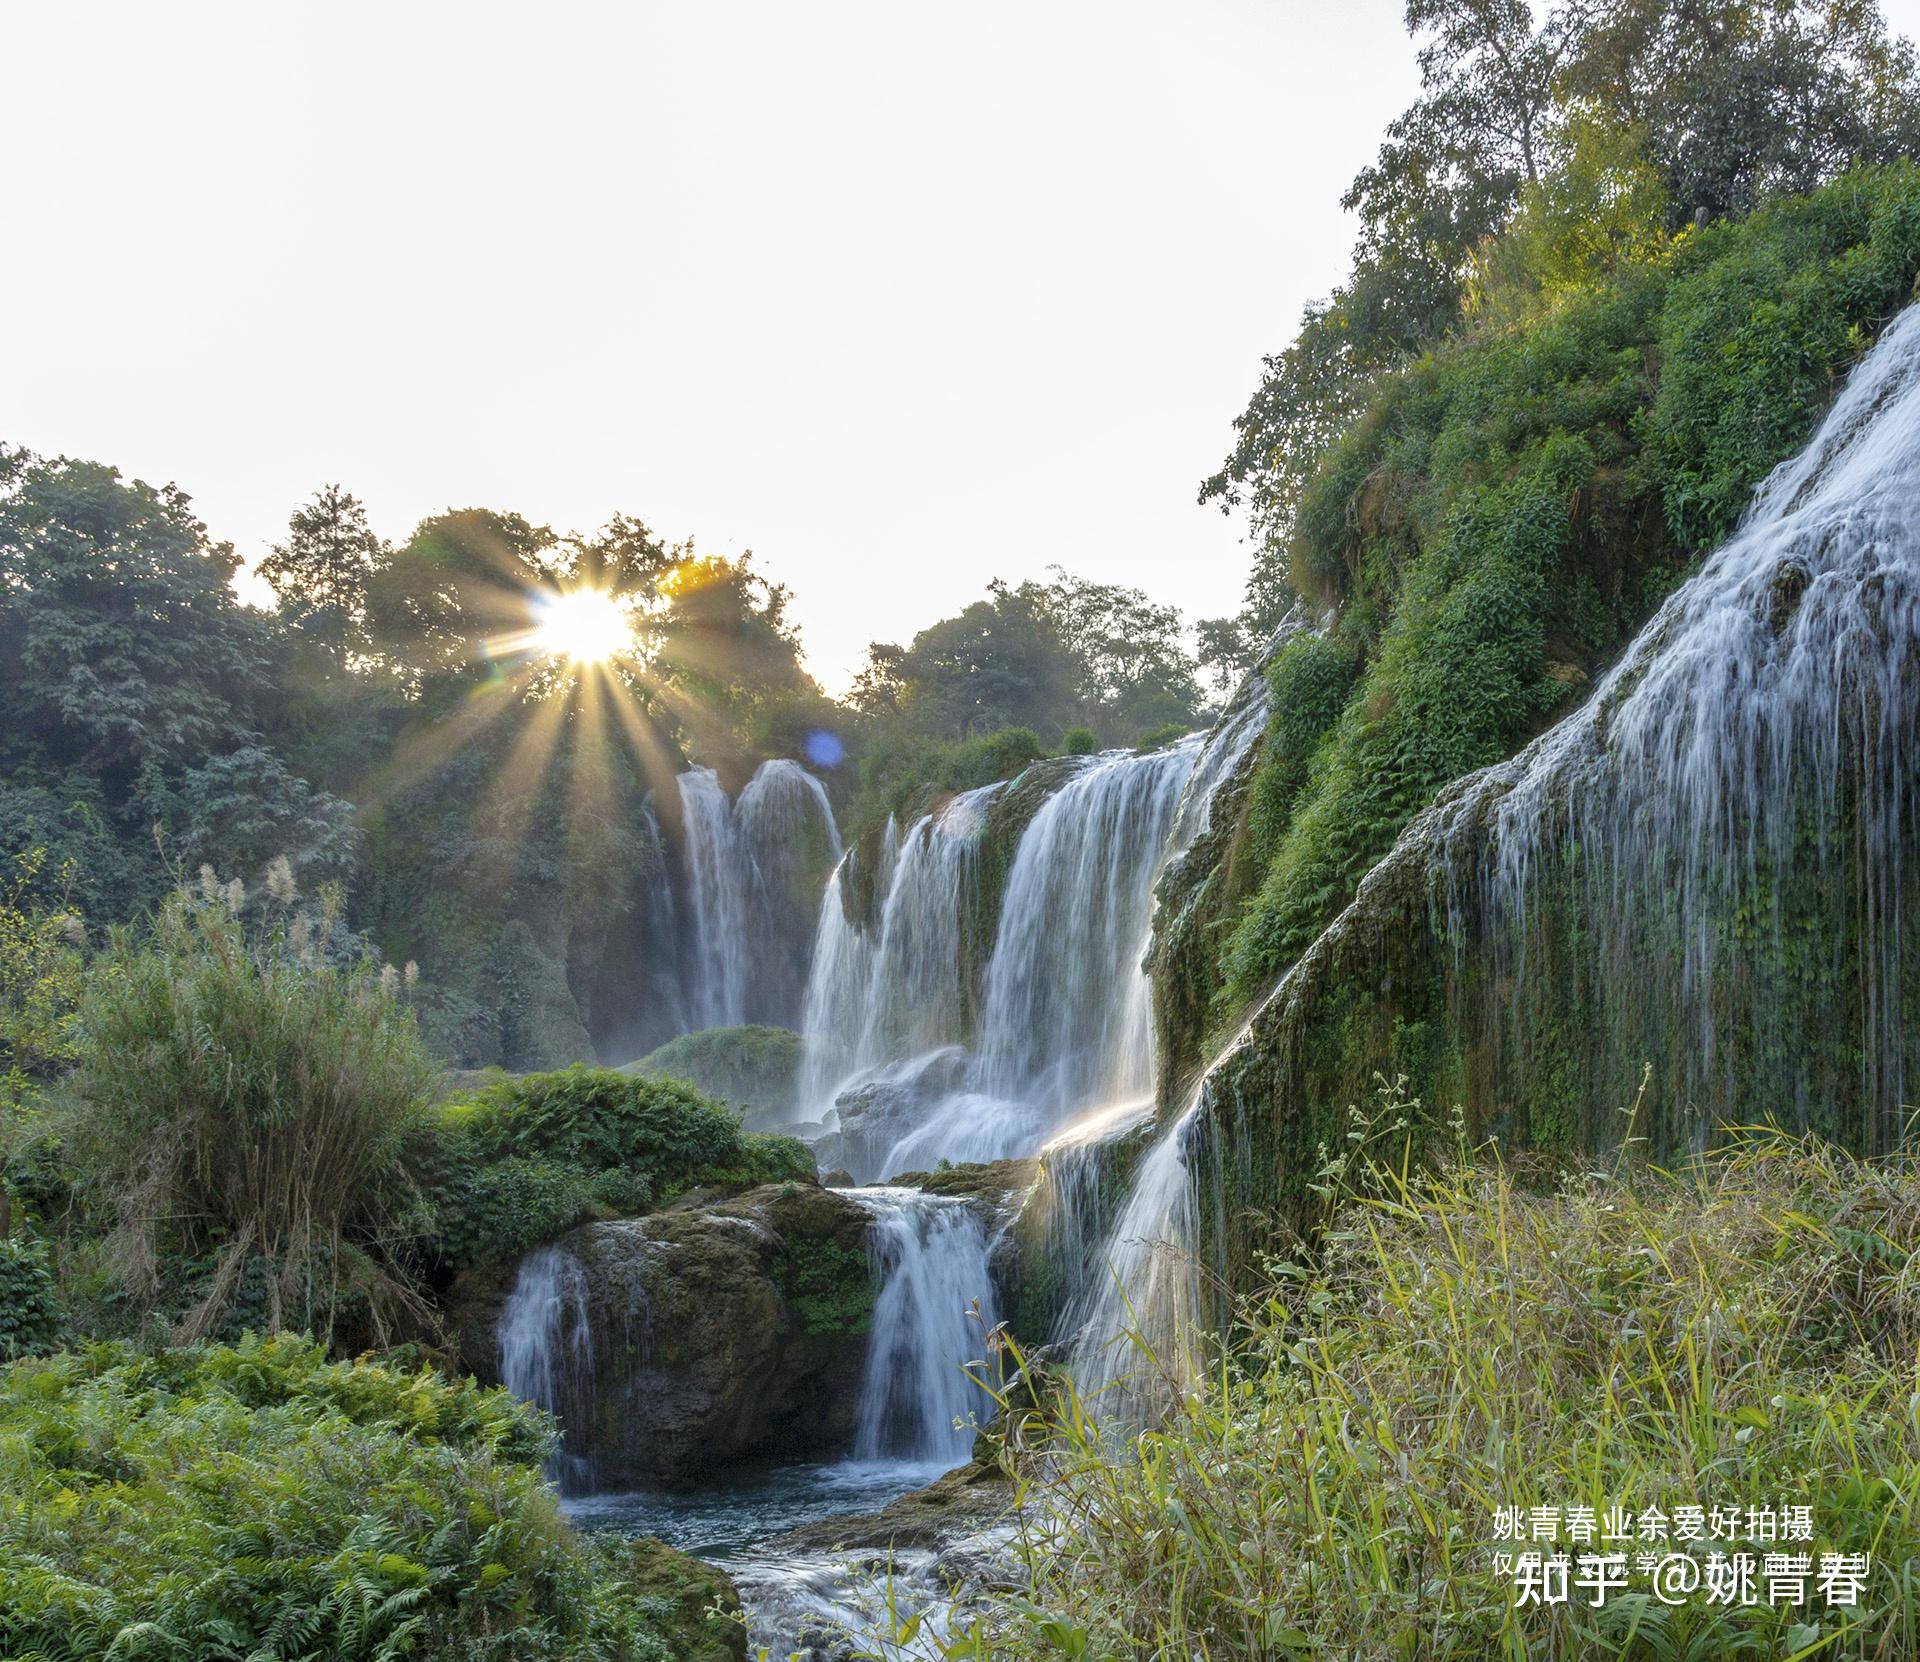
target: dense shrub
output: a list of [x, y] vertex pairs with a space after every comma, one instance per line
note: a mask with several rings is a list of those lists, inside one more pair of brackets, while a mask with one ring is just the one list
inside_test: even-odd
[[861, 789], [845, 818], [851, 838], [893, 816], [905, 820], [923, 811], [934, 797], [967, 791], [1009, 778], [1048, 753], [1031, 728], [1011, 727], [957, 743], [925, 738], [871, 751], [860, 760]]
[[1090, 755], [1096, 753], [1099, 747], [1098, 738], [1091, 728], [1083, 726], [1069, 728], [1062, 736], [1061, 753], [1067, 755]]
[[1193, 730], [1190, 723], [1175, 721], [1163, 724], [1144, 734], [1136, 746], [1137, 751], [1143, 753], [1164, 749], [1176, 743]]
[[750, 1113], [778, 1115], [792, 1106], [800, 1058], [801, 1036], [788, 1029], [763, 1025], [703, 1030], [679, 1036], [630, 1066], [632, 1072], [648, 1077], [679, 1080]]
[[523, 1662], [546, 1658], [665, 1662], [672, 1654], [647, 1603], [619, 1585], [606, 1549], [585, 1545], [562, 1524], [538, 1464], [552, 1446], [552, 1424], [503, 1392], [365, 1363], [330, 1363], [310, 1340], [252, 1338], [233, 1348], [142, 1355], [105, 1345], [0, 1371], [0, 1654], [88, 1662], [103, 1656], [240, 1662], [267, 1657]]
[[422, 1132], [434, 1070], [393, 977], [330, 961], [317, 944], [331, 929], [298, 922], [255, 937], [234, 916], [238, 903], [208, 875], [205, 894], [178, 893], [165, 904], [148, 934], [117, 933], [90, 972], [79, 1014], [81, 1121], [75, 1133], [75, 1153], [115, 1228], [119, 1268], [135, 1299], [156, 1306], [191, 1301], [180, 1335], [188, 1340], [219, 1327], [243, 1282], [259, 1286], [262, 1323], [332, 1331], [344, 1300], [376, 1337], [421, 1310], [394, 1269], [423, 1220], [407, 1166]]
[[1855, 174], [1813, 195], [1675, 239], [1648, 260], [1623, 265], [1598, 286], [1568, 291], [1516, 323], [1488, 318], [1381, 383], [1368, 409], [1325, 454], [1302, 500], [1290, 557], [1294, 585], [1332, 616], [1325, 645], [1288, 647], [1273, 665], [1274, 721], [1253, 798], [1261, 883], [1226, 951], [1230, 1002], [1248, 999], [1296, 959], [1410, 820], [1449, 780], [1508, 754], [1577, 698], [1693, 560], [1726, 535], [1760, 478], [1803, 443], [1842, 375], [1911, 290], [1920, 265], [1920, 171], [1904, 166]]
[[510, 1259], [586, 1220], [640, 1213], [694, 1186], [742, 1188], [770, 1181], [812, 1178], [815, 1168], [810, 1152], [791, 1138], [744, 1134], [736, 1114], [682, 1082], [578, 1065], [564, 1070], [504, 1080], [444, 1106], [432, 1186], [437, 1253], [449, 1264]]
[[65, 1320], [58, 1287], [43, 1243], [17, 1237], [0, 1239], [0, 1363], [53, 1350], [63, 1336]]
[[[1321, 1183], [1327, 1195], [1347, 1194], [1321, 1252], [1292, 1263], [1249, 1304], [1234, 1363], [1197, 1384], [1163, 1430], [1103, 1440], [1069, 1389], [1023, 1430], [1056, 1456], [1028, 1465], [1031, 1598], [999, 1608], [996, 1656], [1257, 1659], [1281, 1656], [1651, 1662], [1729, 1657], [1895, 1657], [1920, 1650], [1920, 1428], [1910, 1395], [1919, 1325], [1920, 1179], [1910, 1168], [1863, 1163], [1823, 1146], [1767, 1138], [1722, 1152], [1680, 1173], [1581, 1173], [1546, 1191], [1494, 1166], [1408, 1177], [1396, 1158]], [[1644, 1576], [1596, 1610], [1580, 1592], [1569, 1605], [1519, 1607], [1494, 1555], [1528, 1546], [1497, 1539], [1496, 1507], [1660, 1508], [1812, 1506], [1815, 1538], [1803, 1544], [1700, 1540], [1696, 1550], [1872, 1554], [1868, 1588], [1856, 1607], [1828, 1609], [1809, 1580], [1806, 1606], [1774, 1602], [1655, 1601]]]

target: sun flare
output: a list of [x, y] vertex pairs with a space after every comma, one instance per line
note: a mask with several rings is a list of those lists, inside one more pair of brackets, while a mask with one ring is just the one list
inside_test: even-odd
[[537, 650], [578, 664], [603, 663], [633, 649], [635, 638], [632, 619], [614, 595], [595, 589], [579, 589], [542, 599], [538, 604], [539, 620], [536, 631]]

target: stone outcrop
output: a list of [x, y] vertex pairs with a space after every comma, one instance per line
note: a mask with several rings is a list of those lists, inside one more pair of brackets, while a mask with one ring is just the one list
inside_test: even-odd
[[[874, 1298], [866, 1241], [872, 1215], [855, 1200], [810, 1183], [768, 1186], [717, 1204], [676, 1208], [642, 1218], [587, 1224], [556, 1244], [582, 1266], [588, 1346], [584, 1357], [569, 1354], [566, 1399], [576, 1405], [565, 1428], [569, 1456], [586, 1460], [596, 1490], [685, 1485], [746, 1459], [825, 1457], [841, 1453], [851, 1438]], [[464, 1361], [482, 1378], [499, 1378], [496, 1326], [512, 1274], [468, 1286], [456, 1303], [462, 1323]]]

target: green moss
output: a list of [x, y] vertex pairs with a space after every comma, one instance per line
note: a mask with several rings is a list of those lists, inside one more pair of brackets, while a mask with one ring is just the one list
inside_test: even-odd
[[785, 1111], [791, 1104], [800, 1058], [801, 1036], [788, 1029], [763, 1025], [704, 1030], [679, 1036], [621, 1071], [656, 1078], [676, 1079], [750, 1113], [776, 1114]]
[[784, 1289], [791, 1304], [801, 1315], [807, 1332], [811, 1335], [857, 1337], [869, 1333], [877, 1290], [874, 1269], [867, 1254], [826, 1238], [797, 1240], [786, 1271]]
[[746, 1662], [747, 1630], [739, 1619], [740, 1601], [732, 1583], [719, 1567], [678, 1551], [657, 1540], [644, 1538], [623, 1540], [619, 1546], [620, 1566], [635, 1596], [652, 1611], [676, 1662]]

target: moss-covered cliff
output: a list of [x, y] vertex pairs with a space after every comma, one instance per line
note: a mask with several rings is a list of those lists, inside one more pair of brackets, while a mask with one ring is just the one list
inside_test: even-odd
[[[1910, 1063], [1917, 1001], [1905, 920], [1920, 916], [1902, 863], [1882, 806], [1897, 731], [1907, 555], [1861, 601], [1863, 647], [1883, 668], [1836, 681], [1831, 726], [1796, 782], [1788, 734], [1760, 804], [1728, 787], [1720, 821], [1699, 821], [1727, 879], [1695, 879], [1691, 854], [1598, 818], [1588, 783], [1522, 806], [1537, 834], [1521, 856], [1506, 795], [1554, 776], [1519, 765], [1446, 789], [1511, 755], [1585, 700], [1635, 629], [1730, 530], [1761, 479], [1804, 444], [1844, 378], [1913, 292], [1920, 265], [1920, 175], [1902, 168], [1860, 175], [1742, 221], [1688, 234], [1595, 291], [1566, 294], [1525, 325], [1471, 329], [1381, 386], [1368, 412], [1324, 458], [1295, 536], [1294, 579], [1328, 620], [1285, 644], [1272, 663], [1273, 721], [1239, 815], [1203, 844], [1213, 864], [1190, 892], [1245, 896], [1203, 1010], [1192, 988], [1200, 937], [1225, 930], [1218, 898], [1193, 921], [1177, 907], [1156, 959], [1167, 1054], [1186, 1058], [1258, 1006], [1246, 1043], [1217, 1071], [1209, 1096], [1230, 1221], [1254, 1208], [1294, 1210], [1324, 1142], [1336, 1148], [1376, 1072], [1405, 1075], [1433, 1118], [1459, 1102], [1510, 1144], [1570, 1151], [1615, 1143], [1651, 1066], [1632, 1131], [1663, 1153], [1710, 1136], [1719, 1119], [1775, 1117], [1871, 1147], [1887, 1140], [1888, 1092]], [[1812, 568], [1788, 562], [1730, 614], [1791, 645]], [[1613, 753], [1602, 710], [1588, 761]], [[1449, 805], [1408, 830], [1439, 792]]]

